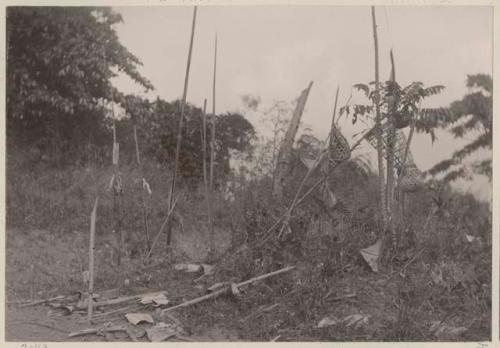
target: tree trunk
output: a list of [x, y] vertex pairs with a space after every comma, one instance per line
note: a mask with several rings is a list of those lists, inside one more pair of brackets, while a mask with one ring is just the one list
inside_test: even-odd
[[291, 120], [279, 151], [275, 172], [275, 178], [273, 188], [273, 195], [278, 199], [283, 199], [283, 189], [285, 178], [289, 170], [290, 163], [293, 145], [295, 138], [308, 96], [310, 90], [312, 86], [313, 82], [311, 81], [308, 87], [303, 90], [299, 98]]

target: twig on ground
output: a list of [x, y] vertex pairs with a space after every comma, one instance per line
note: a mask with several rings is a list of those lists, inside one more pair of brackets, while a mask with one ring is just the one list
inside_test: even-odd
[[332, 301], [332, 302], [336, 301], [340, 301], [346, 299], [353, 298], [357, 297], [357, 293], [350, 293], [342, 296], [338, 296], [331, 299], [330, 299], [327, 298], [332, 295], [330, 294], [332, 293], [328, 294], [322, 299], [327, 299], [329, 300], [327, 301]]

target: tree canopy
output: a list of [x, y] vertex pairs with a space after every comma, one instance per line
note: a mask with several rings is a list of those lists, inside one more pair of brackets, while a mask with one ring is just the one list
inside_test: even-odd
[[[180, 100], [170, 103], [158, 97], [153, 103], [137, 96], [129, 95], [124, 98], [128, 117], [119, 122], [118, 132], [125, 141], [121, 147], [122, 151], [130, 155], [134, 154], [132, 129], [130, 122], [136, 122], [143, 154], [164, 163], [172, 163], [175, 157], [176, 139], [180, 117]], [[223, 182], [225, 176], [229, 173], [231, 152], [236, 151], [244, 153], [252, 153], [251, 140], [255, 134], [253, 126], [239, 113], [227, 113], [214, 116], [216, 125], [215, 158], [215, 176]], [[180, 176], [197, 181], [203, 177], [202, 132], [203, 113], [201, 109], [188, 103], [184, 120], [183, 137], [179, 167]], [[212, 115], [207, 115], [207, 148], [209, 147], [211, 122]], [[206, 160], [209, 161], [208, 154]]]
[[17, 145], [22, 144], [59, 159], [83, 152], [82, 147], [98, 146], [107, 127], [105, 105], [112, 100], [120, 101], [122, 96], [111, 84], [110, 79], [120, 73], [124, 73], [147, 90], [153, 89], [151, 83], [138, 72], [137, 67], [142, 63], [120, 43], [113, 26], [122, 21], [121, 16], [109, 8], [103, 7], [8, 7], [7, 12], [7, 125], [10, 139]]

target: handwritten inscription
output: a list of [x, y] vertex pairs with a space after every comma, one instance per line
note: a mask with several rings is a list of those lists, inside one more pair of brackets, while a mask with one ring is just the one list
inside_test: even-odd
[[47, 344], [43, 343], [23, 343], [22, 345], [21, 343], [21, 348], [48, 348]]

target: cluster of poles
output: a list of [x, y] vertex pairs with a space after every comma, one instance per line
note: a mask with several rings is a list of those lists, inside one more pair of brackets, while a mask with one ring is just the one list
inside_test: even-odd
[[[142, 181], [141, 203], [144, 233], [148, 250], [144, 263], [148, 261], [161, 235], [166, 231], [167, 239], [167, 245], [171, 245], [172, 237], [172, 216], [178, 200], [176, 193], [176, 187], [182, 141], [183, 125], [186, 108], [186, 102], [188, 90], [191, 61], [196, 23], [197, 6], [195, 6], [193, 12], [191, 31], [183, 92], [180, 108], [180, 118], [178, 127], [173, 175], [170, 187], [168, 200], [167, 213], [156, 236], [151, 240], [149, 228], [146, 199], [147, 193], [151, 193], [149, 185], [145, 179], [141, 163], [139, 145], [137, 133], [137, 123], [134, 117], [133, 128], [136, 157], [136, 161]], [[216, 106], [217, 39], [216, 34], [214, 46], [213, 82], [212, 91], [212, 111], [210, 119], [210, 139], [207, 133], [207, 99], [204, 100], [203, 113], [202, 147], [203, 157], [203, 174], [206, 197], [206, 203], [209, 231], [209, 245], [210, 255], [215, 251], [213, 211], [214, 173], [215, 160]], [[117, 140], [114, 110], [112, 108], [113, 128], [113, 154], [112, 158], [113, 168], [113, 174], [109, 186], [109, 190], [113, 190], [114, 231], [116, 239], [117, 263], [120, 267], [121, 254], [124, 249], [124, 237], [121, 214], [122, 196], [121, 178], [119, 171], [119, 144]], [[94, 257], [96, 224], [99, 195], [95, 200], [91, 214], [89, 246], [89, 263], [88, 320], [92, 321], [93, 311], [94, 283]], [[209, 164], [207, 164], [207, 152], [209, 152]], [[210, 141], [210, 148], [207, 149], [208, 138]]]
[[[180, 151], [182, 142], [183, 124], [186, 106], [191, 61], [196, 23], [197, 9], [195, 5], [193, 13], [188, 55], [180, 111], [180, 118], [178, 126], [174, 167], [173, 175], [169, 192], [167, 214], [158, 232], [152, 241], [150, 237], [146, 201], [146, 193], [150, 189], [143, 176], [137, 134], [137, 123], [133, 122], [137, 166], [142, 177], [142, 187], [141, 200], [144, 231], [148, 249], [144, 262], [148, 260], [161, 235], [166, 231], [168, 246], [172, 242], [172, 216], [177, 203], [176, 188]], [[394, 196], [395, 185], [394, 170], [394, 144], [389, 140], [393, 138], [389, 133], [387, 148], [387, 182], [384, 173], [383, 138], [380, 112], [379, 67], [377, 29], [374, 6], [372, 9], [372, 14], [375, 57], [375, 125], [377, 144], [379, 179], [379, 193], [380, 211], [385, 228], [394, 223], [393, 211], [395, 207]], [[202, 150], [203, 158], [203, 175], [205, 190], [209, 232], [209, 249], [211, 254], [215, 251], [213, 211], [214, 173], [215, 153], [216, 115], [217, 34], [214, 45], [213, 84], [212, 89], [212, 106], [210, 134], [210, 148], [207, 149], [208, 136], [207, 131], [207, 99], [204, 100], [203, 107]], [[278, 157], [273, 190], [278, 197], [282, 197], [282, 186], [286, 170], [280, 166], [288, 162], [282, 158], [289, 157], [297, 130], [312, 83], [302, 93], [299, 99]], [[117, 237], [118, 253], [123, 251], [124, 241], [121, 220], [119, 212], [121, 203], [121, 186], [118, 168], [119, 145], [116, 138], [116, 127], [113, 123], [113, 175], [110, 185], [113, 189], [113, 202], [115, 221], [115, 233]], [[262, 236], [256, 245], [261, 245], [267, 241], [279, 225], [286, 226], [293, 210], [310, 195], [313, 191], [327, 180], [333, 171], [341, 163], [336, 163], [323, 177], [312, 185], [304, 194], [300, 195], [303, 184], [311, 172], [307, 173], [289, 208], [282, 215]], [[92, 319], [94, 282], [94, 265], [95, 231], [98, 201], [97, 197], [92, 210], [91, 217], [89, 255], [89, 296], [88, 319]], [[363, 136], [349, 149], [349, 153], [357, 147], [364, 138]], [[390, 79], [395, 80], [394, 62]], [[408, 144], [409, 145], [413, 131], [412, 127]], [[206, 164], [208, 156], [210, 163]], [[118, 265], [120, 259], [118, 255]], [[405, 158], [408, 151], [407, 147]]]

